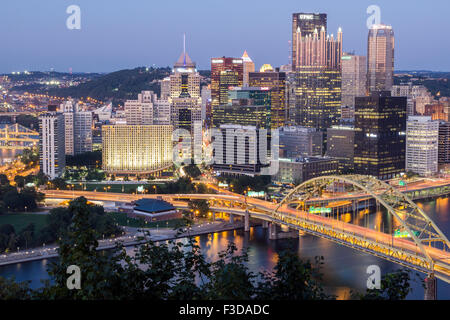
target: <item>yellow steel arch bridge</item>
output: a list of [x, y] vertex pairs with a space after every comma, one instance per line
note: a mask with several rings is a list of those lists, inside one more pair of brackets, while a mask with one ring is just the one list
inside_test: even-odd
[[0, 125], [0, 148], [5, 149], [23, 149], [37, 145], [39, 138], [39, 132], [29, 129], [21, 125], [16, 123], [11, 125]]

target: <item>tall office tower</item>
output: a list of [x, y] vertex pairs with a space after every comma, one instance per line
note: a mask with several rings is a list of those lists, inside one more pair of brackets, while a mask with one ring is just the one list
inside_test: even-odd
[[74, 155], [92, 151], [93, 136], [92, 131], [93, 120], [93, 116], [92, 112], [88, 111], [79, 111], [74, 113], [74, 143], [73, 141], [74, 149]]
[[279, 129], [280, 153], [280, 157], [289, 158], [305, 157], [316, 156], [322, 156], [323, 133], [313, 128], [309, 128], [298, 126], [286, 126]]
[[439, 165], [443, 165], [450, 164], [450, 122], [440, 121], [439, 126], [439, 140], [438, 157], [438, 161]]
[[210, 85], [205, 85], [201, 88], [202, 108], [202, 120], [206, 121], [205, 122], [205, 124], [209, 129], [211, 122], [210, 124], [211, 116], [211, 89]]
[[271, 128], [275, 129], [283, 126], [287, 124], [288, 113], [286, 99], [286, 73], [282, 72], [279, 72], [279, 68], [274, 71], [258, 72], [253, 72], [249, 73], [249, 87], [258, 87], [267, 88], [270, 94], [271, 108]]
[[243, 83], [243, 77], [244, 71], [243, 60], [239, 58], [221, 57], [223, 58], [211, 58], [211, 104], [212, 110], [223, 102], [227, 99], [228, 95], [228, 90], [230, 85], [235, 86], [242, 87]]
[[125, 101], [124, 106], [126, 117], [127, 125], [148, 125], [153, 123], [153, 97], [154, 93], [151, 91], [142, 91], [138, 96], [138, 100], [129, 100]]
[[310, 33], [304, 34], [300, 27], [298, 27], [295, 35], [296, 39], [294, 50], [296, 50], [295, 72], [295, 111], [294, 113], [295, 123], [302, 126], [315, 128], [325, 133], [327, 128], [337, 124], [340, 115], [341, 99], [341, 68], [342, 46], [342, 31], [339, 27], [337, 38], [335, 40], [333, 35], [326, 37], [326, 28], [323, 26], [319, 32], [316, 28], [312, 36]]
[[299, 39], [298, 36], [298, 30], [300, 29], [302, 33], [303, 37], [313, 36], [316, 30], [320, 30], [324, 29], [326, 35], [327, 29], [327, 15], [318, 13], [293, 13], [292, 24], [292, 70], [295, 70], [298, 64], [298, 52], [297, 48]]
[[425, 86], [421, 85], [413, 85], [411, 81], [410, 83], [397, 85], [393, 85], [391, 91], [391, 96], [407, 97], [407, 115], [412, 116], [416, 114], [416, 101], [418, 102], [417, 107], [423, 111], [422, 103], [424, 105], [429, 102], [432, 101], [432, 97], [430, 93]]
[[395, 43], [394, 32], [391, 26], [383, 25], [373, 25], [369, 31], [368, 38], [367, 61], [367, 92], [376, 91], [390, 91], [393, 84], [394, 62], [394, 53]]
[[200, 76], [196, 69], [196, 65], [184, 50], [177, 62], [175, 64], [170, 78], [171, 86], [170, 84], [171, 117], [172, 123], [175, 129], [186, 129], [192, 133], [193, 131], [194, 122], [198, 122], [201, 121], [201, 107], [200, 84]]
[[155, 173], [162, 170], [167, 167], [172, 165], [172, 134], [173, 130], [171, 125], [104, 125], [102, 128], [102, 161], [103, 169], [108, 172], [123, 174]]
[[355, 97], [364, 96], [366, 92], [367, 70], [367, 62], [365, 56], [361, 56], [345, 53], [343, 54], [342, 61], [342, 106], [355, 107]]
[[389, 91], [383, 92], [372, 92], [371, 96], [363, 97], [356, 97], [355, 102], [355, 142], [354, 165], [356, 174], [371, 175], [383, 180], [389, 179], [405, 171], [406, 133], [406, 106], [407, 102], [405, 97], [391, 97]]
[[421, 116], [411, 116], [407, 119], [406, 142], [406, 171], [411, 171], [423, 176], [430, 176], [434, 174], [438, 171], [438, 153], [439, 131], [439, 122], [431, 119], [431, 117]]
[[74, 114], [78, 109], [78, 104], [74, 100], [70, 99], [60, 104], [59, 110], [64, 116], [65, 126], [64, 124], [65, 130], [65, 155], [75, 155], [74, 146]]
[[170, 96], [170, 77], [167, 77], [160, 81], [161, 90], [160, 93], [160, 100], [168, 100], [168, 99]]
[[51, 179], [61, 176], [65, 167], [65, 138], [64, 116], [62, 113], [50, 112], [39, 116], [39, 141], [40, 163], [40, 170]]
[[270, 129], [271, 120], [271, 99], [270, 92], [266, 89], [249, 87], [243, 88], [237, 87], [229, 90], [229, 103], [220, 105], [213, 110], [213, 127], [218, 128], [223, 125], [234, 124], [232, 125], [252, 126], [258, 128]]
[[345, 126], [334, 126], [327, 129], [327, 139], [328, 137], [326, 155], [333, 158], [337, 159], [339, 163], [339, 173], [344, 174], [352, 173], [354, 169], [354, 148], [355, 130], [353, 126]]
[[255, 71], [255, 65], [251, 58], [248, 56], [247, 51], [244, 51], [244, 53], [241, 59], [243, 60], [243, 85], [244, 87], [251, 86], [250, 84], [249, 86], [249, 73]]
[[65, 126], [65, 155], [74, 155], [92, 151], [92, 128], [93, 116], [91, 111], [81, 111], [78, 104], [74, 100], [70, 99], [60, 105], [60, 112], [62, 112], [64, 116]]

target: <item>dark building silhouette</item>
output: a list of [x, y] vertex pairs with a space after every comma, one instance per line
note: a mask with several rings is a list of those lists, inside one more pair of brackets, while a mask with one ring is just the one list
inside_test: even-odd
[[407, 101], [406, 97], [391, 97], [390, 92], [383, 91], [381, 92], [372, 92], [371, 96], [363, 97], [356, 97], [355, 102], [355, 138], [354, 169], [356, 174], [371, 175], [383, 180], [389, 179], [405, 171], [406, 133], [406, 113]]

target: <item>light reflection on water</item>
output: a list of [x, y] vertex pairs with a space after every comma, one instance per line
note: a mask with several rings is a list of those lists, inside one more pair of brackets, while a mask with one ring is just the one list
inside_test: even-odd
[[[367, 267], [371, 265], [378, 265], [384, 274], [400, 268], [399, 266], [376, 257], [312, 236], [306, 235], [294, 240], [287, 239], [274, 241], [268, 240], [267, 231], [261, 227], [251, 228], [251, 233], [246, 233], [241, 230], [237, 230], [199, 236], [195, 238], [199, 243], [202, 250], [208, 260], [216, 259], [219, 252], [226, 249], [229, 242], [233, 241], [239, 250], [247, 247], [249, 258], [249, 269], [255, 273], [265, 270], [272, 270], [277, 261], [279, 252], [292, 246], [301, 258], [313, 261], [316, 256], [324, 256], [324, 265], [322, 271], [324, 275], [323, 282], [328, 293], [336, 295], [339, 299], [349, 299], [351, 290], [364, 292], [368, 275], [366, 273]], [[7, 277], [15, 275], [18, 281], [31, 280], [34, 288], [40, 285], [39, 279], [49, 278], [46, 271], [49, 260], [42, 260], [8, 266], [0, 267], [0, 275]], [[448, 198], [421, 203], [420, 205], [436, 223], [446, 235], [450, 235], [450, 203]], [[357, 217], [371, 225], [375, 225], [379, 228], [387, 229], [384, 212], [377, 212], [368, 217], [364, 214]], [[450, 285], [438, 280], [438, 299], [450, 299]], [[423, 289], [420, 283], [412, 282], [413, 291], [408, 298], [415, 299], [423, 299]], [[348, 215], [343, 215], [343, 219], [348, 220]], [[132, 254], [133, 248], [127, 251]]]

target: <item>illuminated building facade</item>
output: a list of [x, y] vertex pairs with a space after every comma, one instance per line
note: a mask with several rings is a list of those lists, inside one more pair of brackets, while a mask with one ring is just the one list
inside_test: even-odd
[[170, 125], [104, 125], [102, 128], [102, 153], [103, 169], [108, 172], [120, 174], [129, 174], [152, 173], [172, 165], [172, 135], [173, 127]]
[[406, 171], [411, 171], [423, 176], [430, 176], [434, 174], [438, 171], [438, 155], [439, 133], [439, 122], [431, 119], [431, 117], [423, 116], [410, 116], [407, 121], [406, 142]]
[[322, 156], [323, 133], [313, 128], [309, 128], [298, 126], [287, 126], [279, 128], [280, 157], [287, 158], [307, 157], [314, 156]]
[[[326, 15], [302, 14], [294, 14], [293, 19], [293, 66], [294, 80], [288, 82], [295, 87], [290, 91], [294, 91], [295, 98], [290, 103], [294, 102], [295, 106], [290, 106], [289, 116], [294, 118], [294, 123], [301, 126], [315, 128], [325, 133], [327, 128], [337, 124], [340, 116], [342, 71], [341, 66], [343, 35], [340, 27], [336, 37], [327, 35], [326, 30]], [[305, 26], [302, 30], [302, 22]]]
[[302, 33], [303, 37], [313, 36], [316, 29], [317, 30], [322, 30], [323, 27], [326, 35], [327, 28], [327, 15], [318, 13], [293, 13], [292, 20], [292, 70], [295, 70], [298, 64], [298, 34], [298, 30], [300, 29]]
[[213, 110], [213, 127], [217, 128], [223, 125], [232, 124], [246, 126], [253, 126], [259, 128], [269, 129], [271, 122], [271, 98], [270, 91], [266, 89], [249, 87], [247, 88], [234, 88], [229, 91], [229, 103], [220, 105]]
[[93, 115], [91, 111], [82, 111], [77, 103], [74, 100], [70, 99], [60, 105], [60, 112], [64, 113], [65, 129], [65, 155], [74, 155], [92, 151], [92, 133]]
[[202, 104], [200, 92], [200, 76], [196, 68], [196, 64], [192, 61], [184, 49], [183, 52], [178, 60], [175, 64], [170, 79], [170, 97], [169, 101], [171, 102], [171, 119], [174, 129], [184, 129], [193, 133], [194, 123], [202, 121], [201, 112], [202, 114]]
[[249, 85], [249, 73], [254, 72], [255, 70], [255, 65], [251, 58], [248, 55], [247, 51], [244, 51], [244, 53], [242, 57], [241, 58], [243, 62], [243, 85], [244, 87], [248, 87]]
[[354, 169], [356, 174], [371, 175], [379, 179], [384, 180], [389, 179], [405, 171], [406, 135], [406, 97], [391, 97], [390, 92], [387, 91], [383, 92], [372, 92], [371, 96], [363, 97], [356, 97], [355, 102], [355, 138]]
[[299, 184], [310, 179], [321, 176], [334, 175], [338, 174], [338, 161], [332, 158], [318, 157], [301, 157], [297, 158], [282, 158], [278, 159], [279, 167], [278, 173], [273, 178], [273, 180], [282, 183]]
[[220, 58], [211, 58], [211, 104], [212, 110], [219, 105], [226, 102], [230, 85], [235, 86], [242, 87], [243, 85], [244, 66], [243, 59], [239, 58], [224, 57]]
[[391, 26], [385, 25], [373, 25], [369, 31], [368, 37], [367, 76], [367, 92], [376, 91], [390, 91], [393, 84], [394, 62], [394, 55], [395, 41], [394, 32]]
[[438, 157], [438, 161], [439, 165], [441, 165], [450, 164], [450, 122], [440, 121], [439, 124], [439, 140]]
[[295, 106], [291, 115], [297, 125], [313, 128], [325, 132], [327, 128], [338, 124], [339, 120], [341, 104], [341, 70], [325, 67], [303, 67], [302, 69], [295, 72], [294, 92], [295, 96]]
[[342, 57], [342, 106], [348, 106], [354, 108], [355, 102], [355, 97], [364, 96], [366, 92], [367, 70], [367, 62], [365, 56], [361, 56], [350, 54], [345, 53]]
[[62, 113], [50, 112], [39, 116], [39, 142], [40, 164], [40, 170], [51, 179], [54, 179], [61, 176], [65, 167], [65, 123], [64, 116]]
[[334, 126], [327, 129], [327, 148], [326, 155], [333, 158], [337, 159], [339, 163], [339, 174], [348, 174], [353, 172], [354, 168], [354, 146], [355, 132], [354, 127], [350, 126]]
[[260, 87], [269, 89], [271, 105], [271, 128], [275, 129], [286, 125], [288, 116], [286, 98], [286, 73], [277, 71], [255, 72], [249, 73], [249, 83], [250, 87]]

